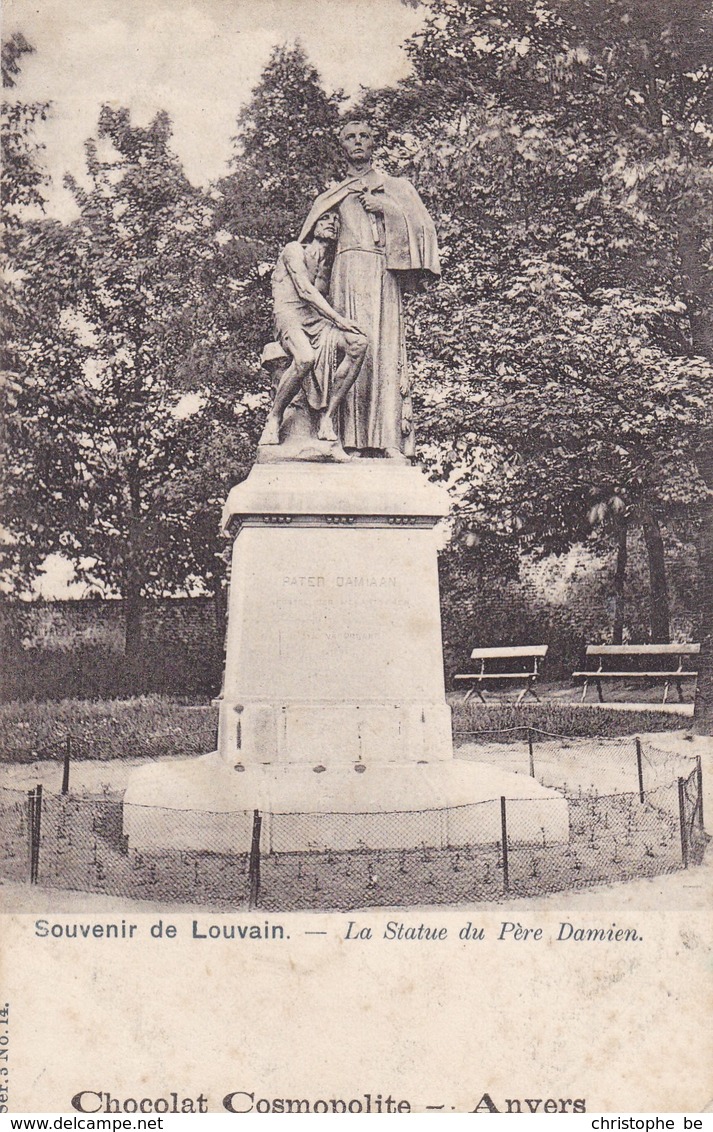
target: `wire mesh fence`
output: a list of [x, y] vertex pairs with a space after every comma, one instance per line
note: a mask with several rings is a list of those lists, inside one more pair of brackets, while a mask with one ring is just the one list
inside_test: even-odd
[[707, 839], [703, 826], [703, 786], [700, 762], [628, 738], [590, 746], [540, 732], [508, 747], [507, 769], [531, 776], [557, 792], [550, 798], [504, 798], [444, 809], [367, 813], [273, 813], [250, 811], [215, 813], [130, 806], [106, 792], [102, 796], [0, 789], [0, 810], [4, 833], [0, 855], [0, 874], [11, 880], [160, 902], [182, 902], [222, 908], [259, 907], [266, 910], [329, 909], [464, 903], [546, 893], [663, 874], [701, 863]]
[[0, 839], [0, 868], [2, 876], [10, 880], [23, 881], [30, 878], [30, 865], [33, 853], [31, 841], [32, 835], [32, 816], [30, 809], [28, 791], [3, 788], [0, 791], [0, 814], [2, 822], [3, 835]]
[[703, 806], [703, 788], [702, 771], [700, 760], [687, 776], [678, 778], [678, 787], [682, 856], [685, 865], [701, 863], [708, 838], [704, 829]]
[[520, 726], [499, 730], [457, 732], [454, 737], [460, 756], [495, 763], [504, 770], [529, 775], [544, 785], [569, 793], [585, 790], [594, 793], [616, 793], [636, 790], [645, 791], [661, 785], [669, 785], [681, 774], [687, 774], [695, 758], [672, 750], [665, 750], [637, 737], [627, 736], [594, 739], [556, 734], [532, 726]]
[[[160, 810], [135, 806], [124, 807], [120, 800], [105, 798], [89, 798], [46, 794], [43, 818], [43, 846], [38, 881], [52, 887], [91, 891], [159, 901], [244, 904], [248, 898], [247, 875], [249, 840], [244, 845], [238, 836], [233, 841], [236, 850], [230, 854], [180, 849], [168, 852], [146, 852], [130, 849], [128, 837], [124, 834], [125, 810], [130, 809], [134, 827], [140, 835], [141, 825], [150, 823], [153, 837], [157, 832], [157, 822], [165, 822], [179, 846], [181, 831], [185, 836], [198, 817], [193, 811]], [[214, 815], [219, 823], [251, 829], [252, 814]]]
[[[671, 872], [684, 867], [677, 816], [677, 786], [656, 790], [642, 805], [637, 794], [569, 796], [568, 800], [568, 825], [564, 837], [547, 833], [555, 823], [536, 824], [543, 820], [542, 802], [536, 818], [529, 809], [527, 799], [504, 799], [440, 813], [442, 824], [451, 827], [446, 844], [429, 844], [424, 820], [424, 842], [417, 848], [387, 849], [364, 848], [341, 852], [330, 850], [266, 854], [261, 857], [260, 906], [270, 910], [442, 904], [451, 904], [529, 896]], [[410, 824], [430, 814], [381, 814], [381, 819], [390, 832], [407, 817]], [[498, 833], [492, 840], [472, 841], [472, 829], [480, 827], [485, 834], [496, 826]], [[471, 830], [471, 840], [458, 838], [459, 825]]]

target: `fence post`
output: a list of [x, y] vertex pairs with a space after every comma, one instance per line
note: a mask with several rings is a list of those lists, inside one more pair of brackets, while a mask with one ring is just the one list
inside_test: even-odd
[[249, 906], [251, 910], [257, 907], [259, 899], [260, 887], [260, 839], [262, 819], [260, 812], [256, 809], [253, 816], [253, 826], [249, 865]]
[[643, 776], [642, 749], [642, 745], [640, 737], [636, 736], [635, 740], [636, 748], [637, 767], [639, 788], [639, 793], [640, 803], [644, 803], [645, 798]]
[[39, 783], [34, 789], [28, 792], [28, 829], [30, 856], [30, 884], [38, 883], [39, 867], [39, 856], [41, 836], [42, 801], [42, 787]]
[[35, 819], [36, 823], [35, 844], [35, 874], [34, 883], [38, 883], [40, 849], [41, 843], [42, 802], [42, 793], [43, 789], [41, 784], [36, 785], [36, 810]]
[[502, 854], [503, 866], [503, 889], [505, 893], [509, 892], [509, 870], [508, 847], [507, 822], [506, 805], [506, 798], [502, 795], [500, 799], [501, 819]]
[[685, 785], [683, 777], [678, 777], [678, 784], [679, 812], [682, 859], [684, 868], [688, 868], [688, 841], [686, 829], [685, 798]]
[[66, 737], [64, 753], [63, 772], [61, 791], [62, 795], [67, 795], [69, 788], [70, 766], [72, 747], [71, 735]]
[[699, 826], [702, 831], [704, 828], [703, 791], [703, 777], [701, 756], [699, 754], [696, 758], [696, 774], [698, 798]]
[[28, 846], [29, 868], [29, 878], [30, 884], [34, 883], [34, 847], [35, 825], [35, 795], [34, 788], [28, 791], [27, 811], [28, 815]]
[[534, 752], [533, 729], [528, 726], [527, 729], [527, 736], [529, 756], [529, 776], [535, 778]]

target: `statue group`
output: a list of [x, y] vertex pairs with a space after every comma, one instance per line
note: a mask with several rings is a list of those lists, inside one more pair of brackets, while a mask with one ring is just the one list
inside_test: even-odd
[[414, 433], [403, 319], [403, 291], [420, 279], [437, 278], [440, 273], [435, 226], [413, 186], [406, 179], [387, 175], [372, 167], [374, 136], [368, 123], [355, 119], [344, 123], [339, 138], [348, 166], [346, 178], [316, 198], [297, 241], [287, 244], [278, 258], [272, 279], [276, 342], [265, 348], [264, 362], [277, 370], [276, 393], [260, 443], [262, 454], [288, 450], [286, 412], [302, 414], [303, 428], [290, 449], [294, 458], [347, 460], [359, 457], [382, 457], [408, 462], [414, 453]]

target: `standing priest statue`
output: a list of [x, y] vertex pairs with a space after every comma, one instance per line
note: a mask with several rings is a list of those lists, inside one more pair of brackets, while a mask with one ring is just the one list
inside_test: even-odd
[[340, 142], [349, 164], [346, 179], [316, 198], [299, 239], [304, 240], [320, 216], [329, 211], [338, 211], [340, 225], [329, 293], [332, 306], [367, 335], [368, 348], [356, 381], [345, 398], [342, 408], [341, 440], [345, 448], [364, 455], [380, 455], [404, 461], [414, 455], [414, 432], [405, 344], [402, 295], [405, 284], [417, 277], [439, 277], [440, 270], [435, 226], [413, 186], [405, 179], [385, 175], [372, 167], [374, 136], [366, 121], [347, 120], [340, 133]]

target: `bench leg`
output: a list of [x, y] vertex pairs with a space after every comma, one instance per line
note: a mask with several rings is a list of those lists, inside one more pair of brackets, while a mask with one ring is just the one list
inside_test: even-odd
[[588, 682], [589, 681], [585, 680], [582, 694], [580, 702], [584, 704], [585, 700], [588, 688]]
[[476, 691], [482, 703], [486, 705], [487, 707], [487, 702], [484, 697], [480, 689], [480, 687], [476, 686], [474, 690]]
[[597, 687], [599, 700], [600, 704], [605, 702], [602, 690], [601, 680], [596, 680]]
[[666, 680], [664, 687], [662, 702], [662, 704], [666, 704], [670, 686], [670, 682]]
[[463, 703], [466, 704], [470, 699], [473, 695], [475, 691], [475, 687], [471, 687], [470, 689], [467, 689], [465, 695]]
[[675, 683], [677, 683], [677, 687], [679, 702], [682, 703], [684, 702], [684, 697], [683, 693], [682, 684], [680, 680]]
[[516, 705], [520, 704], [529, 692], [537, 702], [541, 702], [533, 687], [535, 678], [531, 677], [526, 685], [523, 689], [516, 701]]

